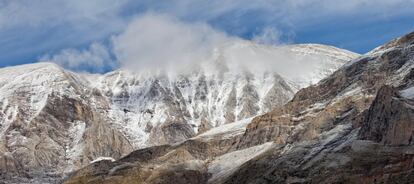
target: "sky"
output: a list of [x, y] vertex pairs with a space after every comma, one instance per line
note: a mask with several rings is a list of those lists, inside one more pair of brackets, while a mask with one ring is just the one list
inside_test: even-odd
[[71, 70], [104, 73], [121, 66], [144, 68], [164, 64], [173, 65], [176, 60], [189, 62], [197, 58], [203, 59], [208, 57], [209, 51], [219, 44], [231, 40], [251, 40], [259, 43], [275, 45], [281, 44], [310, 43], [328, 44], [362, 54], [392, 39], [410, 32], [414, 31], [414, 0], [351, 0], [343, 1], [321, 0], [255, 0], [132, 0], [73, 0], [67, 1], [45, 0], [0, 0], [0, 67], [10, 66], [41, 61], [51, 61]]

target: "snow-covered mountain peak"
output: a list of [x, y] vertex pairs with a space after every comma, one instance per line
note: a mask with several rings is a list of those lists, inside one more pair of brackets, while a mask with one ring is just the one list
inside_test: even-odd
[[[41, 62], [43, 63], [38, 63], [23, 65], [11, 67], [1, 68], [0, 71], [0, 76], [1, 76], [0, 80], [3, 82], [11, 82], [10, 79], [18, 80], [24, 78], [25, 76], [36, 77], [40, 77], [40, 76], [49, 74], [54, 73], [58, 74], [60, 69], [56, 64], [50, 63], [45, 63]], [[37, 80], [33, 80], [34, 83]], [[26, 81], [22, 81], [20, 82], [24, 82]]]
[[311, 84], [314, 84], [324, 77], [328, 75], [348, 61], [359, 56], [359, 54], [330, 46], [315, 44], [307, 44], [287, 45], [275, 46], [263, 45], [252, 42], [244, 41], [228, 43], [216, 49], [214, 53], [214, 61], [223, 63], [230, 71], [236, 71], [236, 73], [240, 73], [240, 71], [248, 71], [255, 74], [272, 73], [276, 73], [280, 75], [284, 78], [297, 84], [301, 87], [305, 87]]
[[37, 62], [39, 63], [28, 64], [10, 67], [0, 68], [0, 83], [7, 83], [19, 85], [25, 84], [25, 83], [33, 85], [38, 84], [53, 85], [58, 84], [55, 82], [62, 82], [68, 80], [77, 80], [75, 81], [83, 84], [84, 81], [80, 81], [81, 79], [75, 73], [65, 70], [56, 64], [48, 62]]
[[64, 70], [56, 64], [44, 62], [29, 64], [12, 67], [8, 67], [0, 69], [0, 116], [9, 116], [9, 118], [4, 119], [0, 119], [0, 124], [2, 124], [2, 131], [6, 130], [9, 124], [17, 118], [18, 111], [25, 113], [20, 115], [20, 119], [24, 117], [26, 122], [29, 122], [43, 109], [47, 102], [49, 97], [52, 93], [69, 96], [78, 96], [87, 88], [85, 82], [75, 74]]

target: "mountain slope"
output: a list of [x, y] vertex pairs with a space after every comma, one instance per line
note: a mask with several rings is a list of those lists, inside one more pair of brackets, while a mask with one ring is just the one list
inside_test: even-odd
[[[414, 116], [413, 99], [406, 93], [413, 87], [414, 51], [414, 32], [391, 42], [396, 44], [391, 47], [387, 43], [383, 48], [370, 53], [349, 63], [318, 84], [299, 91], [292, 100], [285, 106], [260, 117], [254, 119], [240, 140], [238, 148], [269, 141], [276, 141], [282, 143], [283, 149], [288, 148], [282, 153], [277, 149], [262, 155], [259, 159], [249, 161], [230, 177], [226, 179], [224, 183], [259, 183], [263, 182], [290, 183], [294, 182], [303, 183], [373, 183], [377, 182], [394, 183], [410, 183], [414, 181], [414, 171], [411, 167], [414, 163], [413, 130]], [[293, 129], [288, 129], [283, 133], [273, 133], [275, 129], [281, 129], [287, 126], [293, 126]], [[269, 137], [259, 136], [265, 132], [273, 135]]]
[[[305, 86], [318, 81], [328, 75], [341, 66], [347, 61], [359, 55], [331, 47], [320, 45], [297, 45], [277, 47], [272, 47], [254, 44], [249, 42], [242, 42], [226, 45], [217, 49], [210, 63], [201, 63], [189, 71], [171, 75], [167, 73], [138, 73], [125, 70], [115, 71], [93, 80], [96, 86], [112, 103], [109, 114], [113, 121], [137, 148], [145, 147], [150, 145], [169, 144], [187, 139], [210, 128], [252, 117], [269, 111], [273, 108], [285, 104], [301, 86]], [[296, 71], [288, 71], [285, 62], [289, 62], [293, 65], [297, 65]], [[259, 66], [272, 62], [276, 67], [263, 68]]]
[[1, 96], [0, 123], [1, 132], [0, 137], [0, 174], [3, 179], [10, 179], [14, 176], [39, 177], [49, 177], [55, 174], [65, 173], [89, 163], [90, 159], [94, 159], [98, 156], [109, 156], [118, 158], [132, 151], [132, 147], [120, 132], [110, 126], [101, 115], [99, 109], [105, 109], [108, 105], [103, 97], [94, 93], [88, 86], [87, 82], [79, 78], [76, 74], [65, 71], [54, 64], [44, 63], [35, 64], [2, 69], [0, 70], [1, 82], [0, 92]]

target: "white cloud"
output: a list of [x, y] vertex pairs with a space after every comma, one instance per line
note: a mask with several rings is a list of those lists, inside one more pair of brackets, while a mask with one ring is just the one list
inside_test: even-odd
[[88, 70], [96, 72], [103, 72], [108, 69], [115, 67], [115, 61], [111, 57], [110, 53], [107, 48], [103, 45], [99, 43], [94, 43], [89, 46], [89, 48], [81, 51], [74, 49], [65, 49], [56, 54], [52, 56], [46, 55], [40, 58], [40, 61], [44, 61], [53, 62], [65, 68], [75, 70], [82, 70], [86, 71]]
[[150, 13], [139, 17], [132, 21], [123, 33], [117, 36], [113, 37], [113, 42], [114, 52], [118, 60], [122, 67], [129, 69], [139, 70], [164, 69], [168, 70], [173, 69], [177, 70], [186, 68], [195, 62], [201, 62], [209, 59], [212, 55], [213, 49], [218, 45], [231, 39], [224, 34], [211, 28], [207, 24], [195, 23], [190, 24], [179, 21], [169, 16]]
[[[277, 46], [279, 47], [258, 45], [249, 41], [227, 36], [223, 33], [216, 30], [205, 24], [199, 23], [186, 23], [166, 15], [150, 13], [136, 18], [129, 24], [124, 32], [112, 38], [113, 51], [121, 68], [129, 70], [151, 72], [159, 70], [171, 74], [181, 73], [187, 70], [194, 73], [194, 67], [203, 66], [207, 66], [207, 72], [216, 72], [214, 67], [208, 67], [213, 65], [208, 65], [218, 60], [225, 61], [230, 70], [238, 72], [245, 71], [249, 71], [255, 74], [262, 74], [265, 72], [275, 72], [292, 80], [310, 80], [311, 76], [323, 62], [320, 56], [311, 54], [303, 55], [291, 50], [290, 46]], [[280, 34], [277, 30], [268, 28], [261, 34], [257, 36], [257, 42], [270, 43], [274, 45], [280, 43], [278, 39]]]

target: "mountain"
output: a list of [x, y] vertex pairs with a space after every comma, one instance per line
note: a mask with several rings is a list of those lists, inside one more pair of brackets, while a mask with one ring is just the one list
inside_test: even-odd
[[360, 57], [351, 60], [336, 71], [316, 84], [299, 90], [289, 102], [275, 108], [269, 112], [244, 121], [227, 124], [214, 128], [178, 144], [155, 146], [137, 150], [116, 161], [105, 160], [91, 164], [73, 173], [64, 182], [69, 184], [74, 183], [414, 183], [414, 177], [414, 32], [390, 42]]
[[[246, 122], [254, 116], [265, 113], [288, 102], [301, 87], [314, 83], [333, 72], [348, 60], [359, 56], [356, 54], [328, 46], [311, 44], [274, 47], [255, 44], [250, 42], [238, 42], [225, 45], [216, 49], [210, 62], [196, 64], [189, 70], [172, 74], [166, 71], [145, 72], [122, 69], [105, 74], [83, 74], [67, 71], [54, 64], [48, 63], [40, 63], [4, 68], [0, 70], [0, 178], [9, 183], [55, 183], [61, 180], [62, 175], [92, 163], [99, 163], [122, 158], [134, 150], [161, 145], [176, 145], [186, 141], [213, 140], [218, 136], [228, 135], [227, 131], [223, 132], [222, 127], [227, 127], [237, 137], [245, 128]], [[297, 66], [297, 71], [287, 71], [286, 66], [282, 67], [284, 62], [290, 62], [293, 66]], [[281, 67], [249, 67], [253, 62], [255, 66], [272, 63]]]

